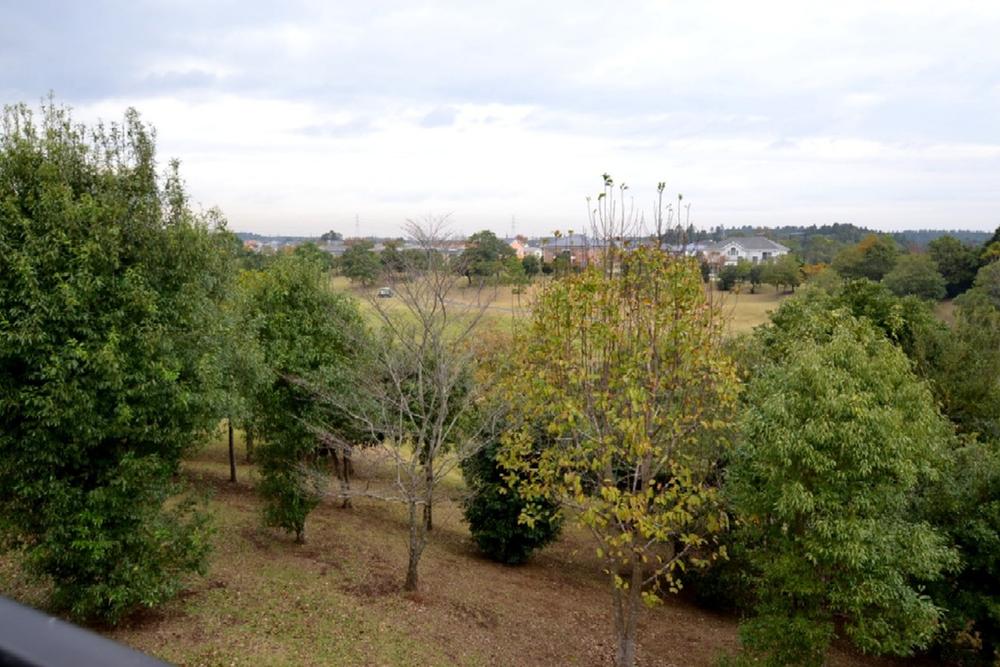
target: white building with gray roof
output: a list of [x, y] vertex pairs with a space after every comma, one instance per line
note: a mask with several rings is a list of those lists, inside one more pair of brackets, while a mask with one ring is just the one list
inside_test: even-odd
[[768, 261], [786, 254], [790, 251], [787, 247], [762, 236], [753, 237], [736, 237], [724, 240], [710, 245], [704, 249], [705, 256], [712, 262], [722, 264], [736, 264], [741, 258], [754, 264]]

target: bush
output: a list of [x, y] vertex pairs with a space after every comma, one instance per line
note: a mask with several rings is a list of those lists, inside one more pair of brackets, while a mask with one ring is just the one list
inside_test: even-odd
[[52, 604], [78, 618], [101, 620], [113, 624], [137, 607], [153, 607], [177, 594], [185, 572], [205, 573], [205, 558], [209, 550], [208, 514], [196, 511], [194, 500], [188, 499], [171, 510], [160, 510], [165, 501], [179, 489], [169, 481], [166, 467], [154, 457], [126, 455], [97, 487], [89, 491], [63, 489], [64, 493], [50, 499], [50, 509], [63, 517], [48, 534], [26, 552], [27, 563], [33, 571], [63, 573], [54, 589]]
[[520, 521], [521, 513], [528, 506], [516, 490], [509, 487], [504, 480], [507, 471], [497, 462], [497, 455], [500, 448], [498, 442], [493, 442], [462, 463], [463, 475], [471, 492], [464, 503], [464, 513], [474, 540], [481, 551], [492, 560], [508, 564], [517, 564], [525, 562], [533, 552], [555, 540], [560, 533], [562, 521], [555, 503], [539, 508], [538, 514], [547, 518], [537, 520], [530, 526]]

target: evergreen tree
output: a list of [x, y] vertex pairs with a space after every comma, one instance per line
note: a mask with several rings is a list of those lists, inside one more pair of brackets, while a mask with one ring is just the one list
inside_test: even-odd
[[0, 141], [0, 397], [0, 530], [6, 540], [23, 549], [27, 569], [52, 581], [54, 604], [77, 616], [114, 622], [136, 607], [155, 605], [176, 592], [185, 573], [202, 569], [207, 547], [205, 520], [189, 502], [164, 503], [179, 490], [174, 480], [182, 456], [217, 419], [218, 393], [204, 370], [210, 366], [219, 324], [218, 306], [228, 286], [227, 263], [221, 258], [233, 245], [216, 233], [217, 214], [194, 215], [174, 162], [163, 179], [157, 174], [153, 133], [131, 109], [121, 124], [88, 128], [74, 124], [67, 110], [49, 103], [38, 120], [25, 105], [5, 108]]

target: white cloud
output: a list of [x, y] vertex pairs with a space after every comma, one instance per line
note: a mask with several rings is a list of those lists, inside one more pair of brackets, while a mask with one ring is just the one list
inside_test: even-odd
[[376, 233], [394, 233], [404, 218], [433, 210], [454, 211], [458, 228], [507, 230], [512, 214], [526, 233], [581, 226], [586, 195], [595, 191], [605, 170], [634, 184], [639, 204], [652, 199], [652, 186], [662, 179], [694, 204], [695, 221], [706, 226], [850, 221], [885, 228], [921, 224], [990, 228], [1000, 224], [1000, 52], [993, 47], [1000, 30], [1000, 2], [934, 2], [741, 3], [710, 0], [698, 4], [650, 2], [619, 8], [593, 3], [355, 3], [298, 3], [152, 4], [92, 10], [86, 17], [103, 30], [91, 48], [79, 48], [79, 17], [30, 5], [15, 7], [0, 31], [1, 94], [10, 99], [34, 100], [51, 88], [85, 119], [117, 119], [126, 105], [135, 105], [158, 130], [161, 156], [177, 156], [196, 199], [223, 207], [236, 229], [317, 233], [336, 225], [352, 233], [355, 213]]

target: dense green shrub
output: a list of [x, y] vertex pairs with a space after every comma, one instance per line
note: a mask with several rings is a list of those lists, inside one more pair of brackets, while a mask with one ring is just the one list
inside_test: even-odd
[[205, 520], [186, 502], [165, 511], [163, 502], [178, 490], [171, 484], [181, 456], [217, 418], [218, 398], [205, 370], [210, 364], [218, 304], [228, 284], [221, 242], [210, 217], [193, 215], [174, 163], [164, 179], [157, 176], [152, 133], [131, 110], [120, 125], [88, 129], [74, 124], [68, 112], [51, 104], [42, 109], [40, 121], [24, 106], [6, 108], [0, 138], [0, 520], [1, 541], [23, 548], [27, 568], [53, 583], [53, 602], [79, 617], [114, 621], [137, 606], [153, 606], [176, 591], [183, 573], [200, 569], [206, 546]]
[[191, 572], [204, 574], [209, 544], [208, 514], [196, 511], [194, 499], [189, 498], [173, 507], [164, 508], [164, 503], [180, 489], [169, 480], [169, 468], [154, 456], [137, 457], [129, 452], [91, 490], [74, 489], [51, 495], [47, 505], [49, 530], [43, 539], [25, 550], [26, 563], [34, 571], [53, 575], [56, 582], [52, 599], [54, 606], [82, 619], [99, 619], [112, 624], [138, 607], [152, 607], [178, 593], [184, 574]]
[[519, 520], [527, 504], [515, 488], [511, 488], [504, 479], [509, 473], [497, 460], [499, 444], [495, 441], [465, 460], [462, 465], [463, 475], [470, 492], [464, 504], [464, 512], [473, 537], [481, 551], [491, 559], [508, 564], [517, 564], [526, 561], [532, 553], [556, 539], [561, 529], [562, 521], [557, 512], [558, 507], [554, 503], [538, 508], [537, 515], [545, 518], [535, 520], [531, 526]]

